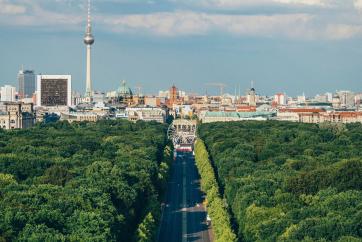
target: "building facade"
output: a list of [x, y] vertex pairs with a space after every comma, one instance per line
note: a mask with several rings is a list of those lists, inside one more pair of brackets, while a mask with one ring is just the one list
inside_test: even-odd
[[285, 109], [280, 109], [278, 110], [276, 120], [280, 121], [299, 122], [304, 122], [308, 123], [315, 122], [320, 113], [325, 112], [325, 110], [324, 109], [310, 108], [283, 108]]
[[323, 109], [301, 108], [282, 109], [278, 110], [277, 116], [276, 120], [283, 121], [299, 122], [306, 123], [321, 123], [325, 122], [336, 123], [362, 123], [362, 112], [350, 111], [327, 111]]
[[72, 105], [72, 98], [71, 79], [71, 75], [38, 75], [37, 80], [37, 106], [47, 107], [68, 106], [68, 107]]
[[300, 122], [309, 123], [321, 123], [325, 122], [334, 123], [362, 123], [362, 112], [352, 112], [354, 111], [348, 112], [344, 112], [333, 111], [333, 112], [314, 113], [313, 117], [309, 117], [312, 115], [308, 114], [300, 114]]
[[35, 123], [35, 114], [33, 108], [33, 104], [15, 103], [5, 103], [2, 107], [0, 111], [0, 128], [5, 129], [23, 129], [32, 127]]
[[349, 91], [338, 91], [337, 94], [339, 98], [340, 104], [340, 106], [344, 108], [346, 107], [350, 107], [354, 106], [355, 102], [355, 94], [353, 92]]
[[161, 103], [161, 99], [157, 97], [145, 97], [144, 99], [144, 103], [146, 106], [155, 107], [160, 107]]
[[277, 105], [283, 105], [281, 106], [287, 105], [287, 98], [286, 94], [282, 93], [279, 93], [275, 95], [274, 98], [274, 103]]
[[251, 106], [256, 106], [257, 102], [256, 92], [254, 88], [251, 88], [247, 95], [247, 101], [250, 107]]
[[1, 97], [1, 101], [4, 102], [15, 102], [16, 100], [16, 91], [15, 87], [8, 85], [3, 86], [5, 87], [1, 87], [0, 95]]
[[270, 119], [276, 114], [273, 112], [213, 112], [207, 111], [205, 112], [201, 112], [200, 117], [199, 117], [202, 122], [202, 123], [223, 122], [244, 121], [250, 120], [261, 121], [265, 121]]
[[70, 122], [68, 123], [77, 122], [96, 122], [101, 119], [101, 116], [97, 115], [96, 113], [88, 112], [70, 112], [66, 113], [61, 113], [61, 116], [60, 120], [64, 120]]
[[167, 118], [167, 113], [164, 109], [158, 108], [148, 107], [144, 107], [146, 108], [126, 108], [126, 112], [128, 120], [131, 121], [136, 122], [140, 120], [147, 121], [155, 121], [161, 123], [165, 123]]

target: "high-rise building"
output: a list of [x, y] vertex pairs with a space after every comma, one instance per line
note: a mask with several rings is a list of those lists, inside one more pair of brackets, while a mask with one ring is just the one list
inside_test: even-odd
[[66, 106], [72, 106], [72, 98], [71, 91], [72, 93], [71, 84], [71, 75], [38, 75], [37, 80], [37, 106], [51, 107]]
[[91, 76], [91, 45], [94, 44], [95, 39], [94, 38], [92, 33], [91, 18], [91, 5], [90, 0], [88, 0], [88, 14], [86, 32], [84, 38], [84, 42], [86, 46], [87, 50], [86, 70], [86, 91], [85, 96], [90, 98], [90, 102], [93, 94]]
[[274, 103], [278, 105], [286, 105], [287, 103], [287, 95], [284, 93], [277, 93], [274, 97]]
[[333, 94], [329, 92], [325, 93], [325, 94], [327, 97], [327, 102], [332, 102], [333, 100]]
[[36, 79], [35, 74], [33, 70], [23, 70], [23, 67], [22, 70], [20, 70], [18, 74], [19, 94], [20, 98], [30, 98], [32, 97], [34, 93], [36, 88], [35, 89]]
[[8, 85], [3, 86], [5, 87], [1, 87], [1, 93], [0, 91], [1, 101], [4, 102], [15, 102], [16, 100], [16, 91], [15, 87]]
[[354, 100], [355, 98], [355, 94], [353, 92], [349, 91], [338, 91], [337, 94], [340, 100], [341, 107], [350, 107], [354, 106], [355, 102]]

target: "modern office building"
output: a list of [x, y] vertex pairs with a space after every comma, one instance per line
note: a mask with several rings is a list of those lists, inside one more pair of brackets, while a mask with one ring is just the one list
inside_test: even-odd
[[350, 107], [354, 106], [355, 102], [355, 94], [353, 92], [349, 91], [338, 91], [337, 94], [339, 98], [341, 107], [345, 108], [346, 107]]
[[71, 76], [69, 75], [38, 75], [37, 80], [37, 106], [47, 107], [72, 106], [72, 101]]
[[277, 105], [287, 105], [287, 99], [288, 101], [286, 94], [284, 93], [277, 93], [274, 97], [274, 103]]
[[3, 86], [5, 87], [1, 87], [0, 95], [1, 97], [1, 101], [4, 102], [15, 102], [16, 100], [16, 91], [15, 87], [8, 85]]
[[36, 86], [36, 78], [35, 74], [33, 70], [23, 70], [23, 69], [19, 71], [18, 75], [18, 79], [19, 89], [18, 88], [20, 98], [31, 98], [33, 95], [36, 89], [35, 84]]

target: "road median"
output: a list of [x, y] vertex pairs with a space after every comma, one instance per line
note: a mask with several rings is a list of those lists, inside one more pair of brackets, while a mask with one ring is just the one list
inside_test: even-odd
[[201, 187], [202, 191], [206, 194], [207, 204], [207, 210], [209, 215], [211, 219], [216, 242], [232, 242], [237, 241], [236, 236], [231, 227], [230, 217], [226, 208], [225, 203], [220, 194], [218, 185], [213, 168], [210, 161], [208, 152], [204, 143], [201, 139], [198, 139], [195, 144], [195, 158], [197, 167], [201, 177]]

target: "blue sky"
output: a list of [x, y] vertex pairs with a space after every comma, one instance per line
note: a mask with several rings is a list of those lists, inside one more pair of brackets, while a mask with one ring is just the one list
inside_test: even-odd
[[[206, 83], [220, 82], [227, 84], [227, 91], [233, 94], [235, 85], [240, 85], [243, 92], [249, 87], [252, 79], [259, 94], [271, 95], [276, 92], [284, 91], [292, 96], [304, 92], [308, 95], [343, 89], [350, 89], [357, 92], [362, 91], [362, 0], [93, 0], [93, 28], [96, 41], [93, 47], [93, 82], [96, 90], [112, 90], [119, 86], [122, 79], [127, 80], [130, 87], [141, 85], [144, 93], [155, 93], [161, 89], [166, 89], [173, 84], [187, 91], [205, 94]], [[85, 47], [82, 42], [86, 18], [86, 0], [0, 0], [0, 85], [7, 83], [17, 86], [16, 78], [17, 72], [22, 64], [43, 74], [73, 74], [73, 88], [83, 92], [85, 87]], [[216, 93], [218, 89], [208, 87], [208, 93]]]

